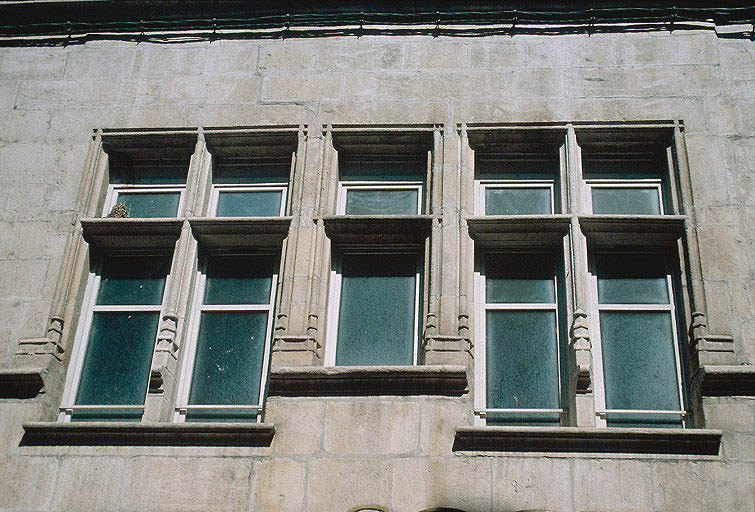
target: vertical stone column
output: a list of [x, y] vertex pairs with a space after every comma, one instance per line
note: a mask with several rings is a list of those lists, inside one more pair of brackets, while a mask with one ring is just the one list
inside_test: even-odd
[[570, 355], [574, 356], [568, 372], [569, 380], [568, 385], [569, 397], [575, 397], [574, 408], [570, 420], [578, 426], [595, 426], [595, 404], [593, 390], [593, 368], [587, 299], [588, 259], [586, 239], [580, 229], [577, 214], [581, 211], [583, 202], [582, 175], [580, 151], [573, 126], [569, 125], [567, 129], [566, 150], [566, 165], [568, 206], [571, 216], [569, 239], [571, 262], [573, 269], [571, 273], [571, 286], [573, 298], [573, 310], [571, 314], [570, 339]]
[[179, 239], [175, 247], [166, 296], [161, 315], [155, 351], [152, 362], [148, 391], [143, 421], [171, 421], [174, 412], [173, 407], [176, 398], [179, 351], [185, 338], [186, 320], [197, 267], [198, 245], [192, 234], [187, 217], [206, 214], [207, 197], [211, 188], [211, 156], [207, 149], [203, 134], [200, 129], [194, 153], [191, 158], [187, 181], [185, 208], [180, 214], [185, 218]]
[[272, 366], [291, 365], [318, 365], [322, 359], [318, 310], [312, 310], [313, 290], [318, 253], [318, 244], [324, 244], [315, 216], [320, 199], [325, 137], [319, 129], [315, 128], [318, 132], [305, 135], [301, 129], [291, 182], [291, 211], [296, 213], [292, 220], [285, 249], [285, 258], [282, 276], [280, 309], [276, 315], [276, 322], [272, 352]]
[[[424, 334], [425, 364], [463, 364], [471, 367], [471, 348], [469, 336], [469, 311], [461, 308], [462, 288], [466, 296], [469, 276], [462, 277], [462, 263], [468, 264], [467, 253], [461, 259], [462, 251], [469, 251], [469, 245], [462, 245], [462, 239], [468, 235], [462, 233], [466, 226], [461, 217], [462, 135], [447, 125], [443, 133], [438, 128], [434, 133], [433, 162], [428, 183], [431, 200], [429, 212], [438, 218], [433, 223], [430, 245], [428, 309]], [[469, 163], [467, 171], [474, 168]]]

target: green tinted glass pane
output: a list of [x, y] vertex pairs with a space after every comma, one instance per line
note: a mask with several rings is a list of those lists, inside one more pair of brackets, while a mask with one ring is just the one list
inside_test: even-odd
[[288, 183], [291, 165], [291, 158], [237, 157], [223, 157], [217, 159], [213, 171], [213, 184], [233, 184]]
[[119, 257], [107, 257], [103, 262], [100, 274], [101, 278], [96, 301], [97, 305], [127, 305], [131, 304], [154, 305], [161, 303], [167, 275], [170, 269], [170, 257]]
[[553, 150], [550, 154], [534, 155], [512, 159], [503, 158], [499, 155], [488, 155], [482, 154], [477, 156], [475, 169], [477, 179], [491, 179], [506, 180], [517, 179], [524, 180], [543, 179], [556, 180], [560, 171], [560, 162], [558, 154], [558, 147], [554, 146]]
[[613, 214], [656, 215], [661, 213], [658, 189], [653, 187], [643, 188], [624, 188], [592, 187], [592, 206], [594, 214]]
[[97, 312], [94, 313], [76, 401], [77, 405], [93, 405], [97, 404], [118, 405], [140, 405], [144, 403], [147, 388], [149, 371], [156, 338], [159, 316], [158, 312]]
[[[678, 410], [680, 407], [671, 312], [623, 311], [601, 311], [600, 315], [603, 367], [605, 382], [606, 406], [610, 409], [668, 410]], [[655, 420], [654, 423], [661, 422], [662, 418], [632, 415], [635, 422]], [[627, 421], [629, 417], [620, 417], [610, 419]], [[679, 417], [675, 417], [674, 421], [678, 423]]]
[[488, 254], [485, 261], [486, 285], [486, 303], [556, 303], [554, 278], [555, 272], [555, 259], [553, 255], [547, 254]]
[[119, 193], [116, 202], [123, 203], [131, 218], [138, 218], [177, 217], [180, 196], [180, 192], [156, 192], [152, 193], [142, 192], [140, 193]]
[[269, 304], [271, 291], [273, 270], [276, 257], [270, 256], [213, 256], [208, 259], [204, 298], [204, 304]]
[[596, 257], [598, 280], [598, 290], [599, 302], [603, 304], [668, 304], [670, 300], [668, 288], [665, 260], [662, 255], [652, 254], [604, 253]]
[[392, 214], [418, 214], [418, 190], [387, 190], [373, 189], [371, 190], [348, 190], [346, 198], [346, 208], [345, 213], [353, 215]]
[[[556, 313], [552, 311], [486, 311], [486, 320], [487, 408], [544, 408], [555, 409], [559, 408], [558, 375], [559, 377]], [[558, 415], [545, 416], [531, 413], [524, 413], [513, 416], [508, 414], [497, 416], [499, 420], [526, 422], [558, 421]]]
[[172, 184], [185, 184], [190, 161], [191, 149], [187, 149], [186, 156], [158, 158], [132, 158], [126, 155], [118, 154], [111, 154], [109, 158], [109, 180], [111, 184], [163, 185]]
[[339, 159], [339, 175], [342, 180], [359, 181], [417, 181], [424, 182], [427, 172], [427, 157], [414, 155], [398, 155], [394, 157], [379, 158], [361, 157], [354, 155], [348, 155]]
[[220, 192], [218, 196], [217, 217], [258, 217], [279, 216], [281, 206], [282, 192], [278, 191], [240, 191], [232, 192]]
[[413, 363], [413, 343], [415, 331], [415, 308], [416, 254], [381, 254], [377, 255], [344, 255], [342, 262], [342, 282], [336, 360], [337, 365], [407, 365]]
[[201, 316], [196, 357], [189, 400], [189, 404], [204, 405], [258, 404], [267, 325], [268, 313], [263, 311], [224, 311], [222, 312], [203, 312]]
[[485, 215], [516, 215], [539, 214], [548, 214], [552, 213], [550, 189], [544, 188], [523, 188], [516, 187], [514, 188], [485, 188]]

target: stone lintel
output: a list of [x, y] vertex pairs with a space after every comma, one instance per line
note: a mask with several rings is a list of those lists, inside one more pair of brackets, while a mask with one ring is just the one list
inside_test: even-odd
[[0, 398], [16, 398], [21, 399], [34, 398], [42, 392], [44, 387], [44, 381], [43, 377], [47, 370], [40, 368], [19, 368], [17, 369], [6, 369], [0, 370]]
[[620, 245], [660, 246], [665, 247], [669, 246], [676, 242], [684, 233], [686, 217], [677, 215], [588, 215], [579, 217], [579, 223], [589, 242], [596, 246], [614, 247]]
[[568, 232], [571, 221], [571, 215], [560, 214], [556, 215], [497, 215], [474, 217], [467, 218], [467, 225], [470, 236], [479, 247], [488, 247], [492, 248], [514, 246], [553, 246], [561, 242], [564, 235]]
[[466, 392], [468, 384], [465, 365], [425, 365], [423, 366], [353, 366], [331, 367], [280, 367], [272, 369], [269, 379], [269, 394], [273, 396], [346, 396], [383, 395], [437, 395], [460, 396]]
[[189, 218], [193, 234], [202, 246], [223, 248], [236, 247], [273, 247], [279, 250], [283, 241], [288, 235], [291, 217], [226, 217], [222, 218]]
[[93, 446], [116, 445], [142, 446], [146, 445], [157, 446], [270, 446], [275, 430], [274, 424], [264, 423], [163, 423], [99, 422], [35, 422], [22, 425], [25, 432], [20, 445], [78, 445]]
[[117, 249], [154, 248], [172, 248], [180, 236], [183, 220], [175, 218], [148, 219], [136, 218], [90, 218], [81, 220], [84, 240], [98, 248]]
[[698, 368], [694, 381], [701, 381], [701, 390], [703, 396], [755, 396], [755, 366], [747, 365], [708, 365]]
[[434, 217], [430, 215], [339, 215], [322, 217], [327, 237], [337, 244], [385, 244], [389, 243], [402, 244], [421, 244], [428, 238], [431, 232]]
[[722, 430], [699, 429], [631, 428], [557, 427], [519, 427], [495, 426], [493, 427], [457, 427], [453, 450], [458, 451], [536, 452], [620, 453], [692, 454], [701, 455], [718, 455]]

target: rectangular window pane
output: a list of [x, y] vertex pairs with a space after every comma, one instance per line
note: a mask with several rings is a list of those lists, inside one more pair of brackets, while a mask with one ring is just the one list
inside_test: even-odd
[[234, 191], [222, 192], [218, 194], [217, 217], [260, 217], [279, 216], [281, 207], [282, 191]]
[[109, 156], [109, 180], [111, 184], [154, 185], [181, 185], [186, 183], [192, 149], [187, 148], [187, 154], [183, 156], [156, 158], [131, 158], [125, 155], [114, 153]]
[[416, 254], [402, 254], [357, 255], [343, 255], [342, 266], [342, 278], [336, 359], [337, 365], [408, 365], [413, 363], [415, 320]]
[[552, 213], [551, 197], [551, 192], [549, 188], [537, 187], [527, 188], [523, 187], [497, 188], [487, 187], [485, 190], [485, 215], [516, 215], [539, 214], [548, 214]]
[[667, 272], [664, 256], [656, 254], [645, 254], [607, 253], [596, 256], [598, 279], [598, 295], [600, 304], [669, 304], [670, 300], [667, 279]]
[[170, 269], [170, 257], [122, 257], [109, 257], [104, 260], [101, 271], [101, 278], [96, 303], [100, 305], [128, 305], [132, 304], [147, 305], [156, 305], [161, 304], [167, 275]]
[[657, 187], [592, 187], [592, 208], [594, 214], [612, 214], [657, 215], [661, 214], [661, 210], [658, 189]]
[[275, 257], [269, 256], [213, 256], [208, 260], [204, 297], [204, 304], [270, 304], [270, 298]]
[[[486, 316], [487, 408], [530, 408], [553, 409], [559, 408], [558, 380], [559, 376], [558, 347], [555, 311], [487, 311]], [[526, 424], [558, 424], [559, 417], [557, 413], [545, 414], [517, 413], [511, 414], [489, 414], [488, 424], [505, 423]]]
[[554, 282], [555, 268], [554, 256], [547, 254], [489, 254], [486, 258], [485, 266], [486, 278], [486, 303], [556, 303]]
[[[261, 375], [267, 329], [268, 312], [263, 311], [202, 312], [197, 345], [197, 351], [189, 400], [189, 404], [226, 405], [239, 404], [254, 405], [259, 403]], [[204, 414], [219, 415], [218, 411], [209, 411]], [[201, 412], [191, 412], [196, 416]]]
[[408, 214], [412, 215], [418, 213], [418, 189], [404, 190], [383, 190], [375, 189], [373, 190], [347, 190], [345, 213], [353, 215], [371, 215]]
[[178, 213], [178, 208], [180, 200], [180, 192], [141, 192], [139, 193], [118, 193], [117, 202], [123, 203], [131, 218], [138, 218], [176, 217]]
[[156, 338], [159, 316], [158, 312], [98, 312], [94, 313], [76, 401], [77, 405], [93, 405], [97, 404], [118, 405], [143, 405], [146, 393], [149, 373]]
[[214, 184], [265, 184], [278, 183], [283, 184], [288, 183], [291, 165], [291, 158], [237, 157], [222, 157], [217, 159], [214, 167], [212, 180]]
[[[668, 410], [676, 410], [680, 408], [671, 312], [600, 311], [600, 315], [603, 367], [605, 383], [606, 405], [607, 409]], [[662, 419], [657, 415], [651, 416], [628, 415], [616, 417], [608, 416], [609, 425], [618, 426], [611, 422], [649, 422], [653, 424], [671, 421], [676, 425], [680, 425], [680, 418]]]

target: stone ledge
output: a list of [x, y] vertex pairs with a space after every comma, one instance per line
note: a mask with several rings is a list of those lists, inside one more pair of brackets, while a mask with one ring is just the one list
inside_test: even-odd
[[8, 369], [0, 370], [0, 398], [12, 398], [23, 399], [34, 398], [42, 392], [44, 385], [43, 376], [47, 371], [40, 368], [23, 368], [21, 369]]
[[262, 423], [170, 423], [82, 422], [35, 422], [22, 424], [25, 432], [20, 445], [72, 445], [95, 446], [118, 445], [141, 446], [270, 446], [275, 430], [274, 424]]
[[564, 214], [557, 214], [553, 215], [495, 215], [470, 217], [466, 219], [470, 236], [479, 247], [505, 247], [509, 245], [518, 246], [526, 245], [551, 246], [561, 243], [564, 235], [568, 233], [572, 216]]
[[290, 223], [293, 217], [220, 217], [216, 218], [190, 218], [189, 221], [194, 235], [200, 244], [206, 247], [275, 247], [280, 248], [283, 241], [288, 235]]
[[705, 429], [621, 428], [555, 427], [515, 427], [495, 426], [493, 427], [457, 427], [453, 451], [541, 452], [622, 453], [689, 454], [704, 455], [718, 455], [722, 431]]
[[430, 215], [340, 215], [336, 216], [327, 216], [322, 218], [327, 236], [336, 244], [384, 244], [388, 243], [407, 244], [421, 244], [430, 235], [434, 217]]
[[272, 369], [269, 379], [269, 396], [363, 396], [386, 395], [435, 395], [460, 396], [468, 391], [466, 367], [461, 365], [425, 365], [423, 366], [354, 366], [332, 367], [280, 367]]
[[146, 219], [138, 218], [92, 218], [81, 220], [84, 240], [96, 247], [118, 249], [149, 248], [162, 248], [173, 247], [180, 236], [183, 220], [175, 218]]
[[589, 243], [599, 246], [633, 245], [648, 246], [668, 246], [676, 242], [684, 233], [686, 217], [678, 215], [590, 215], [579, 217], [579, 223], [587, 238]]
[[702, 383], [702, 396], [755, 396], [755, 367], [746, 365], [715, 365], [717, 366], [706, 365], [697, 370]]

